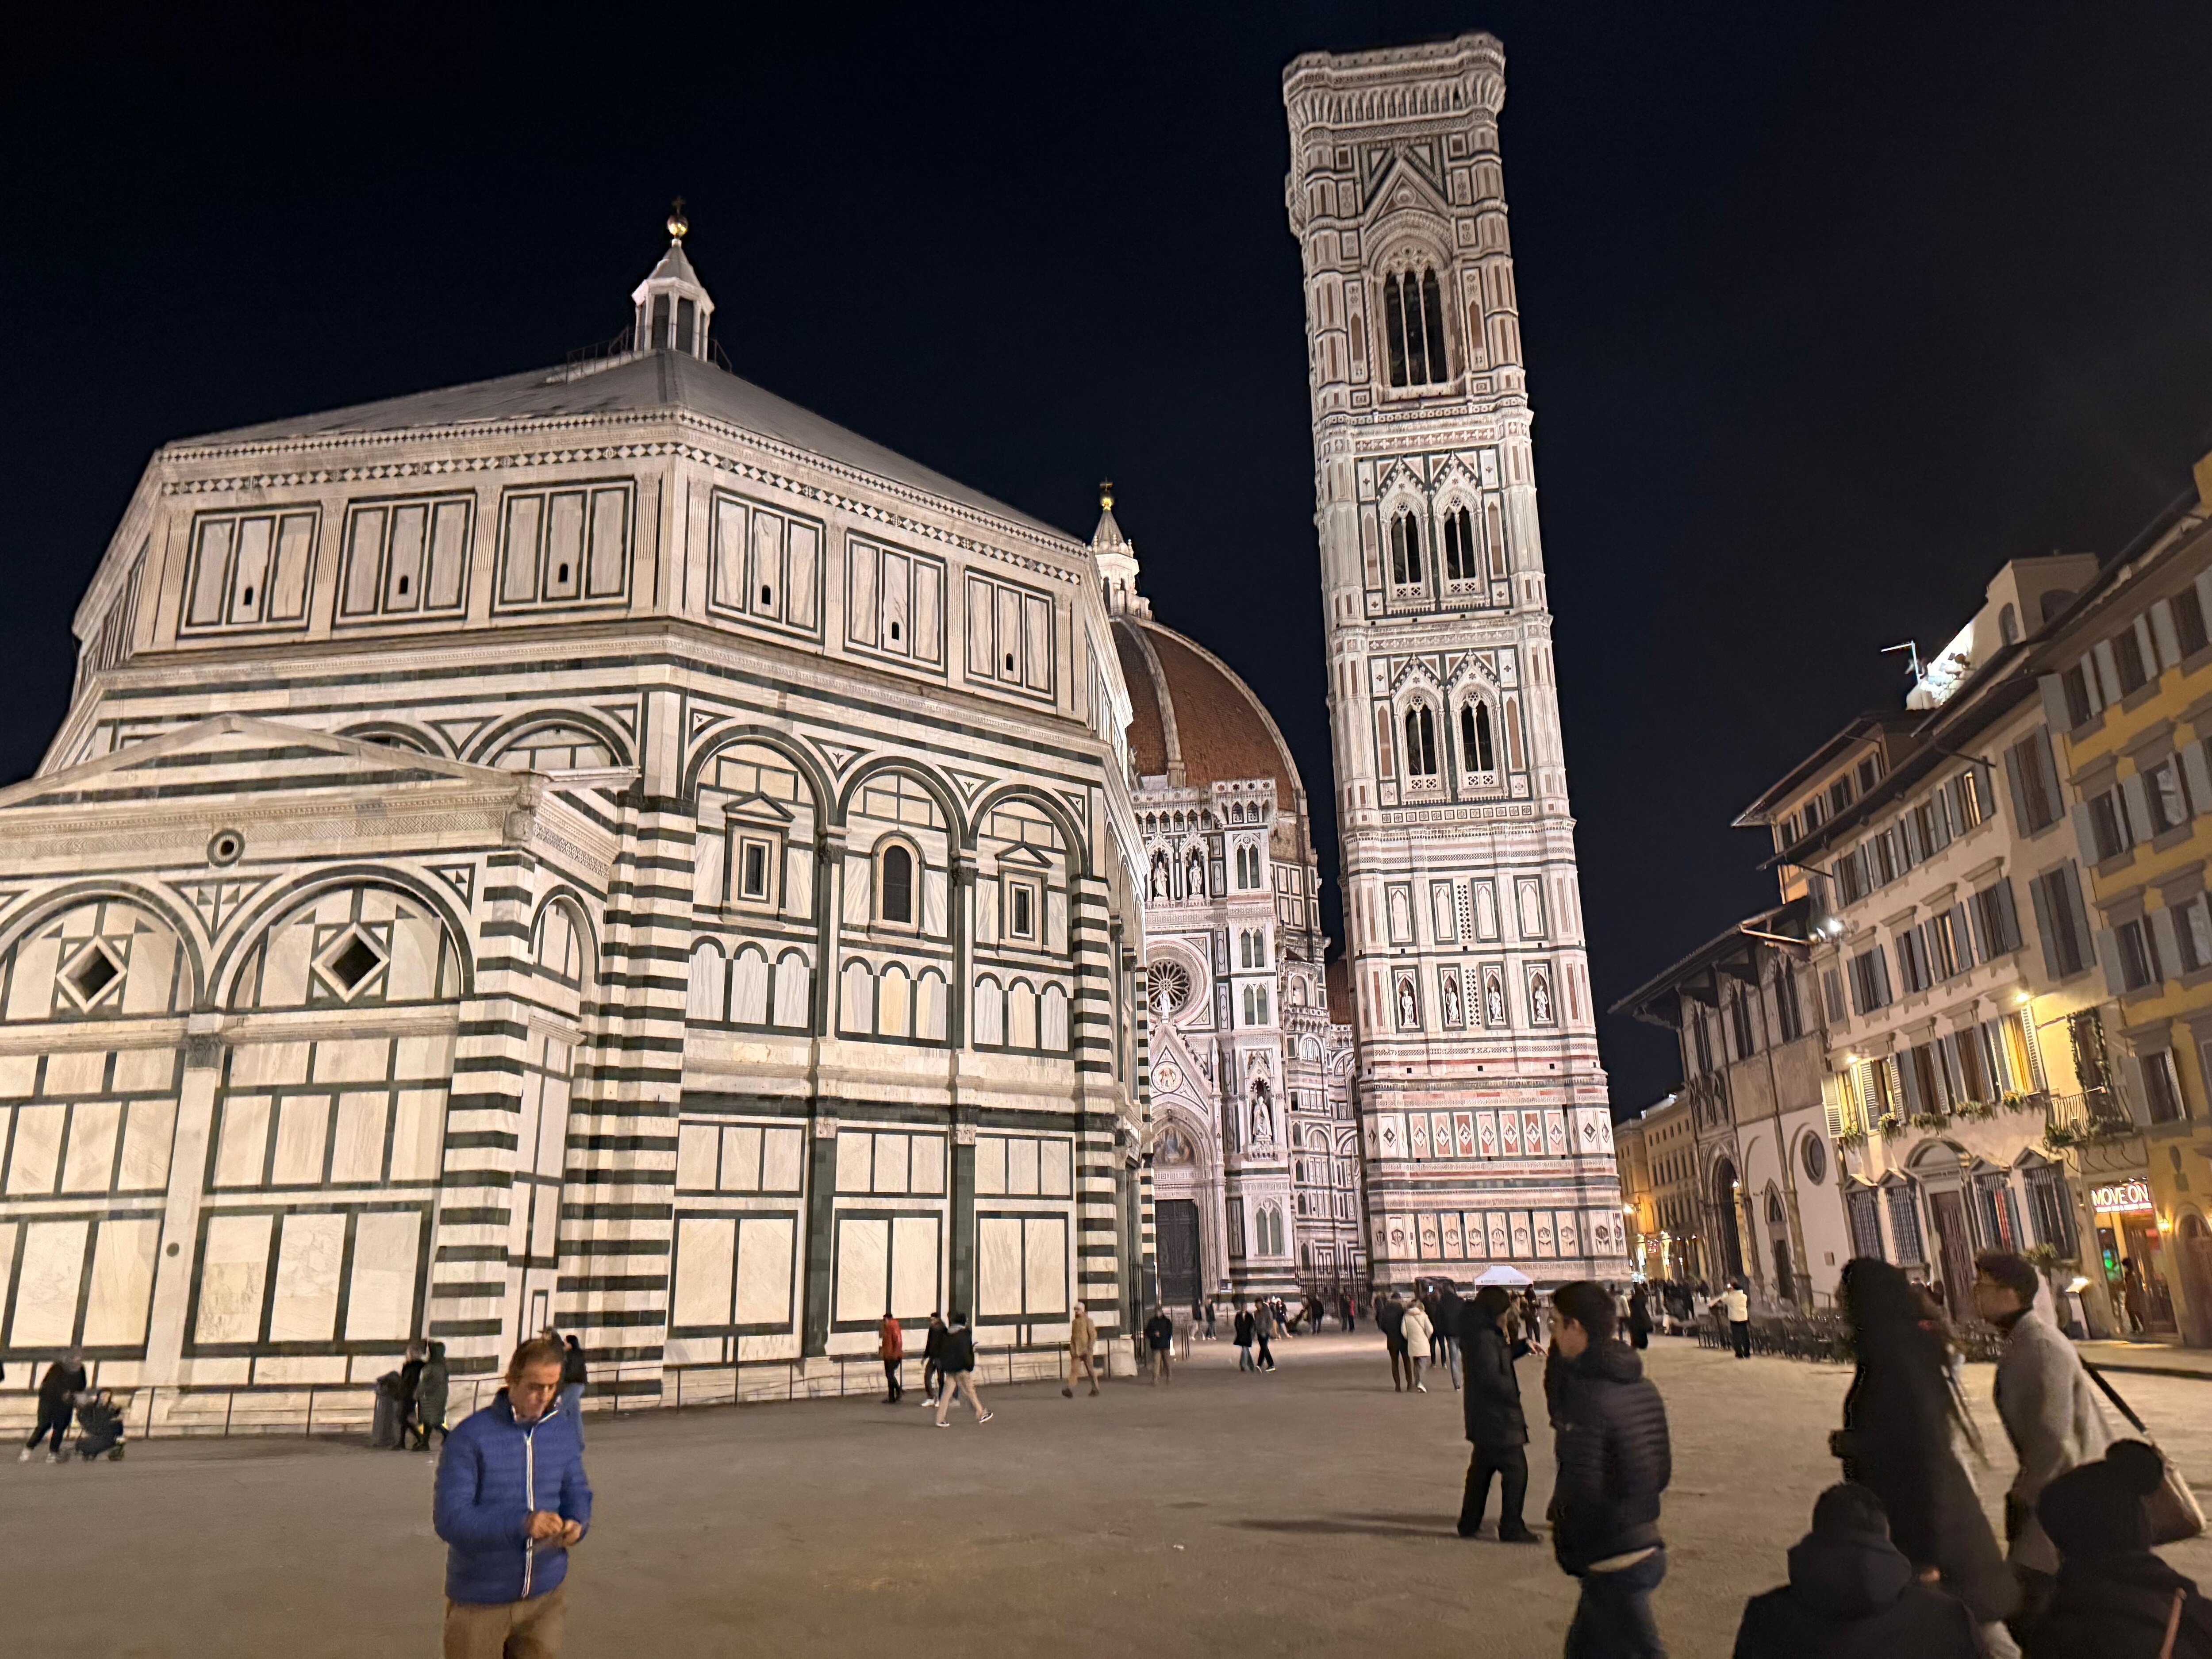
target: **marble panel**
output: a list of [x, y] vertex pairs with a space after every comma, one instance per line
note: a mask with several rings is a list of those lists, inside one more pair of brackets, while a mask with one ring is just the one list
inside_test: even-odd
[[48, 1056], [42, 1095], [50, 1098], [98, 1093], [104, 1090], [108, 1054], [105, 1050], [55, 1052]]
[[329, 1178], [332, 1183], [380, 1182], [383, 1179], [386, 1129], [391, 1100], [386, 1091], [347, 1092], [340, 1096]]
[[39, 1056], [33, 1054], [0, 1055], [0, 1099], [27, 1098], [35, 1093]]
[[74, 1193], [106, 1193], [112, 1184], [118, 1136], [120, 1131], [123, 1109], [118, 1102], [80, 1102], [70, 1107], [70, 1123], [61, 1190]]
[[68, 1108], [62, 1105], [42, 1105], [17, 1108], [13, 1140], [9, 1154], [6, 1191], [11, 1195], [51, 1194], [54, 1189], [58, 1170], [61, 1140]]
[[319, 1083], [382, 1082], [387, 1078], [392, 1058], [391, 1040], [382, 1038], [325, 1040], [316, 1045], [313, 1063], [313, 1079]]
[[978, 1294], [975, 1316], [983, 1316], [1019, 1313], [1023, 1288], [1021, 1219], [1009, 1217], [981, 1217], [977, 1221], [976, 1249]]
[[1024, 1137], [1006, 1140], [1007, 1172], [1006, 1192], [1012, 1195], [1033, 1196], [1039, 1193], [1040, 1159], [1038, 1141]]
[[842, 1129], [836, 1139], [836, 1190], [841, 1193], [865, 1193], [870, 1190], [872, 1136], [866, 1132]]
[[975, 1191], [980, 1195], [1000, 1195], [1006, 1193], [1006, 1139], [1003, 1137], [985, 1135], [978, 1138], [975, 1146]]
[[880, 1194], [905, 1194], [908, 1189], [910, 1137], [899, 1134], [879, 1134], [875, 1137], [875, 1154], [872, 1190]]
[[329, 1341], [335, 1329], [343, 1254], [346, 1217], [342, 1214], [294, 1214], [284, 1217], [270, 1305], [270, 1340], [276, 1342]]
[[768, 1023], [769, 981], [769, 965], [765, 956], [757, 950], [750, 949], [740, 951], [731, 971], [730, 1018], [739, 1024], [761, 1024]]
[[794, 1255], [794, 1222], [788, 1217], [747, 1218], [741, 1218], [738, 1258], [736, 1321], [741, 1324], [788, 1325], [792, 1316], [792, 1275]]
[[324, 1179], [325, 1158], [331, 1113], [330, 1097], [318, 1094], [285, 1097], [279, 1103], [271, 1182], [276, 1185], [320, 1185]]
[[916, 1194], [940, 1194], [944, 1191], [945, 1141], [940, 1135], [915, 1137], [911, 1151], [910, 1170], [911, 1188]]
[[933, 1218], [900, 1217], [893, 1224], [890, 1310], [900, 1319], [924, 1319], [941, 1305], [938, 1295], [940, 1227]]
[[761, 1185], [763, 1131], [755, 1126], [730, 1126], [720, 1130], [721, 1156], [720, 1186], [723, 1191], [744, 1192], [759, 1190]]
[[1024, 1220], [1024, 1312], [1043, 1315], [1067, 1312], [1067, 1222], [1063, 1217], [1036, 1217]]
[[221, 1107], [221, 1126], [214, 1184], [218, 1187], [258, 1186], [262, 1183], [267, 1155], [271, 1102], [266, 1096], [231, 1096], [225, 1098]]
[[400, 1080], [447, 1082], [451, 1078], [453, 1036], [450, 1031], [425, 1036], [410, 1036], [396, 1038], [392, 1075]]
[[312, 1044], [303, 1041], [246, 1043], [232, 1049], [229, 1083], [232, 1088], [250, 1089], [283, 1084], [299, 1084], [307, 1080]]
[[83, 1220], [28, 1222], [24, 1225], [14, 1313], [7, 1340], [13, 1347], [52, 1348], [69, 1346], [74, 1336], [89, 1223]]
[[411, 1334], [422, 1218], [414, 1211], [362, 1213], [356, 1219], [354, 1264], [348, 1300], [345, 1336], [348, 1340], [404, 1339]]
[[198, 1304], [193, 1338], [200, 1344], [251, 1342], [258, 1339], [267, 1271], [270, 1237], [275, 1218], [269, 1215], [217, 1215], [210, 1218], [206, 1224], [198, 1285]]
[[[716, 1188], [716, 1164], [720, 1133], [713, 1125], [697, 1123], [679, 1124], [676, 1187], [681, 1192], [710, 1192]], [[703, 1322], [686, 1320], [684, 1323]]]
[[116, 1057], [112, 1086], [118, 1093], [136, 1093], [174, 1088], [177, 1078], [177, 1051], [172, 1047], [118, 1051]]
[[835, 1318], [838, 1322], [868, 1321], [881, 1316], [889, 1291], [889, 1220], [848, 1214], [837, 1218]]
[[1073, 1147], [1066, 1140], [1048, 1139], [1040, 1144], [1040, 1192], [1045, 1196], [1068, 1197], [1073, 1194]]
[[803, 1134], [799, 1128], [770, 1128], [763, 1131], [761, 1190], [765, 1192], [797, 1193], [801, 1189]]
[[698, 1218], [682, 1218], [677, 1227], [675, 1275], [671, 1323], [679, 1327], [720, 1327], [732, 1322], [735, 1263], [738, 1254], [736, 1217]]
[[425, 1182], [436, 1180], [441, 1170], [447, 1104], [446, 1092], [442, 1088], [403, 1089], [397, 1094], [389, 1176], [393, 1182]]

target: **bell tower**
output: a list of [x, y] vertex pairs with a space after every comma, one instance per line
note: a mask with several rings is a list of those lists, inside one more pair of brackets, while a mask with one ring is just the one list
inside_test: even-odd
[[1504, 92], [1501, 44], [1482, 33], [1417, 47], [1298, 57], [1284, 73], [1291, 153], [1285, 205], [1303, 254], [1328, 685], [1370, 1245], [1377, 1287], [1437, 1273], [1463, 1282], [1507, 1261], [1544, 1284], [1628, 1273], [1605, 1076], [1597, 1052], [1553, 659], [1523, 368], [1496, 125]]

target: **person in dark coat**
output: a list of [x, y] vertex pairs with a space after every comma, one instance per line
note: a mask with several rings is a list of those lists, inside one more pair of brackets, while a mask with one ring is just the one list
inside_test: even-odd
[[1402, 1330], [1405, 1306], [1395, 1291], [1388, 1299], [1378, 1303], [1376, 1310], [1376, 1323], [1384, 1336], [1395, 1392], [1402, 1392], [1408, 1383], [1405, 1377], [1407, 1352]]
[[1459, 1373], [1462, 1352], [1462, 1332], [1468, 1303], [1459, 1296], [1452, 1282], [1444, 1280], [1437, 1283], [1430, 1310], [1432, 1327], [1439, 1344], [1443, 1362], [1455, 1389], [1462, 1386]]
[[420, 1340], [408, 1343], [399, 1376], [400, 1419], [398, 1437], [392, 1449], [405, 1449], [410, 1431], [420, 1436], [418, 1409], [416, 1396], [421, 1374], [427, 1362], [427, 1348]]
[[568, 1414], [580, 1446], [584, 1443], [583, 1405], [588, 1378], [586, 1358], [577, 1337], [572, 1334], [565, 1338], [560, 1397], [561, 1409]]
[[1530, 1351], [1526, 1340], [1509, 1340], [1502, 1323], [1511, 1303], [1506, 1291], [1495, 1285], [1482, 1288], [1471, 1301], [1457, 1303], [1459, 1340], [1465, 1372], [1463, 1407], [1466, 1437], [1474, 1447], [1456, 1530], [1462, 1539], [1478, 1536], [1493, 1475], [1502, 1480], [1498, 1539], [1504, 1543], [1532, 1543], [1539, 1540], [1522, 1519], [1528, 1474], [1525, 1447], [1528, 1438], [1513, 1362]]
[[[2076, 1466], [2045, 1486], [2036, 1504], [2037, 1518], [2063, 1558], [2051, 1597], [2044, 1614], [2023, 1632], [2022, 1648], [2029, 1659], [2212, 1659], [2212, 1607], [2194, 1583], [2153, 1553], [2144, 1501], [2164, 1480], [2163, 1462], [2155, 1449], [2138, 1440], [2113, 1442], [2101, 1460]], [[2172, 1649], [2164, 1647], [2169, 1628], [2173, 1632]]]
[[1867, 1488], [1843, 1482], [1822, 1492], [1813, 1510], [1812, 1530], [1788, 1554], [1790, 1583], [1747, 1601], [1733, 1650], [1734, 1659], [1976, 1659], [1982, 1652], [1973, 1618], [1961, 1601], [1919, 1580], [1912, 1565], [1893, 1544], [1879, 1499]]
[[1632, 1346], [1639, 1352], [1647, 1350], [1652, 1327], [1647, 1285], [1639, 1283], [1633, 1287], [1629, 1297], [1627, 1327]]
[[1649, 1598], [1665, 1576], [1666, 1555], [1657, 1523], [1662, 1492], [1671, 1479], [1671, 1449], [1663, 1403], [1634, 1352], [1617, 1339], [1614, 1297], [1602, 1285], [1586, 1280], [1571, 1283], [1554, 1293], [1553, 1350], [1565, 1356], [1555, 1448], [1558, 1464], [1552, 1506], [1554, 1554], [1562, 1570], [1583, 1581], [1580, 1599], [1565, 1644], [1567, 1659], [1664, 1659]]
[[413, 1409], [418, 1449], [427, 1449], [433, 1432], [439, 1436], [441, 1444], [449, 1434], [445, 1420], [448, 1401], [450, 1375], [444, 1341], [434, 1340], [427, 1344], [427, 1357], [415, 1382]]
[[1872, 1257], [1847, 1262], [1840, 1285], [1857, 1364], [1844, 1406], [1844, 1427], [1832, 1437], [1832, 1449], [1843, 1462], [1844, 1478], [1874, 1491], [1887, 1515], [1893, 1541], [1917, 1568], [1937, 1570], [1944, 1587], [1966, 1604], [1985, 1632], [2015, 1611], [2020, 1592], [1952, 1440], [1954, 1428], [1964, 1430], [1959, 1401], [1951, 1389], [1942, 1336], [1925, 1324], [1915, 1288], [1899, 1267]]
[[19, 1454], [19, 1462], [27, 1462], [40, 1439], [51, 1434], [48, 1462], [58, 1462], [62, 1443], [70, 1425], [76, 1396], [87, 1388], [87, 1377], [81, 1351], [70, 1348], [61, 1354], [49, 1367], [40, 1386], [34, 1430]]
[[943, 1377], [943, 1360], [948, 1332], [939, 1311], [933, 1310], [929, 1317], [924, 1347], [923, 1407], [933, 1409], [936, 1405]]
[[1255, 1320], [1252, 1311], [1240, 1305], [1236, 1313], [1233, 1324], [1233, 1341], [1239, 1352], [1238, 1368], [1240, 1371], [1249, 1370], [1257, 1371], [1259, 1368], [1254, 1359], [1252, 1351], [1255, 1330]]

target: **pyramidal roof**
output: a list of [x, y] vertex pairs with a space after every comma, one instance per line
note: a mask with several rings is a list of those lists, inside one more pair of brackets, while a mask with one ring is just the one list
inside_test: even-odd
[[[690, 412], [980, 512], [1064, 544], [1076, 541], [1069, 533], [896, 453], [688, 352], [662, 348], [629, 351], [599, 362], [527, 372], [238, 428], [179, 441], [167, 447], [185, 452], [346, 434], [421, 434], [539, 419], [660, 410]], [[638, 290], [641, 295], [660, 283], [685, 283], [704, 293], [678, 235]]]

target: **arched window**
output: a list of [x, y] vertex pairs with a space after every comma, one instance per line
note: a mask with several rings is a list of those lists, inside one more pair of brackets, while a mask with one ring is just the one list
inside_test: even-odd
[[1494, 745], [1492, 726], [1486, 706], [1478, 702], [1462, 705], [1461, 732], [1463, 761], [1468, 770], [1480, 773], [1492, 772], [1496, 769]]
[[1419, 526], [1412, 512], [1401, 512], [1393, 518], [1390, 531], [1393, 583], [1399, 586], [1419, 586], [1423, 580]]
[[1407, 769], [1410, 777], [1434, 777], [1437, 773], [1435, 729], [1432, 712], [1425, 703], [1408, 709], [1405, 717], [1405, 744]]
[[1263, 1025], [1270, 1022], [1269, 993], [1265, 986], [1256, 988], [1257, 1019], [1253, 1023]]
[[880, 915], [884, 921], [911, 926], [914, 921], [914, 861], [910, 849], [895, 842], [886, 848], [880, 860]]
[[1440, 289], [1433, 269], [1425, 268], [1417, 276], [1411, 270], [1384, 278], [1384, 312], [1389, 385], [1396, 386], [1443, 384], [1449, 379]]
[[1443, 534], [1446, 580], [1456, 581], [1477, 580], [1480, 574], [1474, 532], [1474, 521], [1469, 509], [1462, 504], [1445, 517]]
[[1259, 969], [1266, 969], [1268, 965], [1267, 941], [1264, 931], [1256, 931], [1252, 934], [1254, 959], [1253, 966]]
[[1255, 998], [1255, 988], [1248, 986], [1243, 990], [1243, 1024], [1249, 1027], [1260, 1023], [1257, 1014]]

